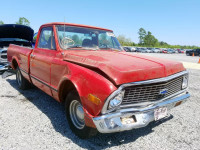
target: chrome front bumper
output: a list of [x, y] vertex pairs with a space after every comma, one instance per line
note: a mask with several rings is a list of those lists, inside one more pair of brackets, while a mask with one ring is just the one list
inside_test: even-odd
[[[184, 103], [190, 96], [191, 95], [187, 92], [184, 93], [170, 99], [152, 105], [144, 108], [131, 108], [121, 109], [115, 112], [106, 114], [98, 117], [94, 117], [93, 120], [93, 121], [96, 126], [97, 130], [101, 133], [108, 133], [119, 132], [127, 130], [131, 130], [131, 129], [144, 127], [148, 125], [151, 122], [155, 120], [154, 117], [154, 110], [158, 108], [165, 107], [167, 107], [167, 110], [169, 110], [175, 107], [180, 104]], [[127, 124], [128, 123], [124, 124], [122, 121], [123, 118], [127, 118], [128, 117], [133, 117], [135, 121]]]

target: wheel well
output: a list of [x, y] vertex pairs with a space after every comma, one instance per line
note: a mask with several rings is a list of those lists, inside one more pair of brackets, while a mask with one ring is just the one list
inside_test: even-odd
[[13, 58], [12, 65], [14, 70], [16, 70], [18, 66], [18, 64], [16, 60], [14, 59]]
[[73, 90], [74, 92], [74, 90], [77, 91], [73, 83], [69, 80], [66, 80], [62, 82], [60, 87], [59, 90], [59, 96], [61, 103], [65, 103], [66, 96], [67, 96], [69, 92]]

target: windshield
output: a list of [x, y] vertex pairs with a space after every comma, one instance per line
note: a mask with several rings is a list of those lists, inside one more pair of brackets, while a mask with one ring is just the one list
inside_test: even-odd
[[103, 49], [117, 50], [121, 51], [122, 49], [117, 39], [113, 33], [113, 32], [106, 31], [102, 30], [92, 29], [88, 28], [76, 27], [60, 25], [61, 26], [56, 26], [57, 30], [57, 33], [59, 41], [60, 47], [64, 50], [70, 49], [73, 48], [79, 48], [96, 50]]

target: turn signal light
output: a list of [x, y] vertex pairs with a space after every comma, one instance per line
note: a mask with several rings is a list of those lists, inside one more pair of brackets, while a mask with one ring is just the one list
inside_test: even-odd
[[95, 96], [91, 94], [88, 95], [88, 100], [89, 100], [93, 103], [97, 105], [99, 105], [101, 103], [100, 99]]

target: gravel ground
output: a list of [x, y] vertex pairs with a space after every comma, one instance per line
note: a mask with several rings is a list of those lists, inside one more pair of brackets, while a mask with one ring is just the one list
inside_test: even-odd
[[[15, 81], [15, 75], [11, 76], [5, 79], [0, 78], [0, 149], [43, 149], [171, 149], [200, 149], [199, 145], [200, 141], [200, 97], [199, 93], [200, 89], [200, 70], [189, 69], [190, 75], [190, 83], [189, 90], [191, 94], [191, 98], [184, 104], [172, 110], [170, 117], [164, 120], [150, 123], [149, 126], [135, 130], [112, 134], [100, 134], [93, 138], [88, 140], [82, 140], [76, 137], [70, 130], [65, 117], [63, 107], [53, 99], [38, 89], [34, 88], [26, 91], [19, 90]], [[175, 60], [186, 61], [181, 58], [184, 55], [172, 55]], [[160, 54], [156, 54], [156, 56], [165, 57], [168, 55]], [[195, 62], [193, 57], [188, 57], [189, 60]], [[169, 54], [168, 57], [172, 58]]]

